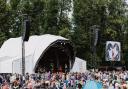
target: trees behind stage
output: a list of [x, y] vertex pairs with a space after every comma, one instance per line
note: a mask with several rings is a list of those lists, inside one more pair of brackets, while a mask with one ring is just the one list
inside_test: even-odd
[[[97, 67], [104, 62], [105, 58], [105, 42], [109, 40], [112, 40], [121, 42], [121, 50], [122, 48], [121, 55], [122, 53], [121, 59], [121, 63], [123, 64], [127, 63], [128, 57], [128, 8], [126, 3], [125, 0], [0, 0], [0, 44], [1, 46], [3, 42], [9, 38], [13, 37], [17, 37], [22, 35], [23, 28], [22, 23], [26, 13], [29, 17], [31, 22], [30, 35], [39, 35], [48, 33], [49, 34], [60, 35], [70, 39], [73, 42], [75, 49], [76, 56], [87, 60], [89, 65], [87, 66], [92, 66], [93, 64], [93, 58], [92, 51], [93, 45], [90, 43], [93, 41], [93, 37], [94, 35], [90, 32], [92, 26], [97, 25], [99, 30], [99, 36], [98, 42], [96, 46], [96, 51], [95, 60], [96, 58], [95, 66], [98, 66]], [[73, 12], [72, 17], [70, 14]]]

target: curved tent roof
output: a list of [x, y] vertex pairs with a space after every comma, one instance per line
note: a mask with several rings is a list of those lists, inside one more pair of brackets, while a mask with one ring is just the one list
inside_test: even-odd
[[[30, 37], [28, 42], [25, 42], [25, 57], [30, 55], [34, 56], [32, 57], [33, 61], [34, 65], [33, 63], [34, 66], [38, 60], [39, 59], [41, 55], [49, 45], [58, 40], [67, 40], [65, 41], [69, 40], [60, 36], [51, 35], [49, 34], [44, 34], [46, 35], [36, 36], [32, 36]], [[3, 66], [2, 66], [4, 62], [5, 61], [9, 60], [8, 62], [10, 61], [11, 62], [16, 59], [21, 59], [22, 57], [22, 41], [21, 37], [17, 37], [19, 38], [11, 38], [6, 41], [5, 41], [0, 50], [0, 72], [3, 72], [1, 71]], [[8, 66], [7, 64], [6, 68]], [[12, 66], [11, 64], [10, 66]]]

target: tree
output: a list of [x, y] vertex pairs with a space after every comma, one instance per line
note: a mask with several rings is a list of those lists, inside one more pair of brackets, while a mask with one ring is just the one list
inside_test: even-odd
[[10, 34], [9, 30], [10, 24], [8, 20], [9, 18], [8, 14], [8, 10], [9, 10], [7, 5], [6, 4], [6, 0], [0, 0], [0, 44], [1, 46], [4, 41], [5, 40], [9, 38], [10, 36], [10, 35], [9, 32]]
[[[57, 35], [62, 35], [58, 33], [60, 32], [59, 31], [63, 30], [64, 28], [65, 30], [65, 28], [70, 30], [71, 28], [70, 21], [69, 23], [68, 13], [70, 10], [71, 0], [47, 0], [45, 3], [45, 13], [44, 18], [43, 29], [44, 33], [56, 34]], [[64, 31], [61, 32], [62, 33]]]
[[58, 8], [58, 0], [46, 0], [45, 3], [45, 12], [43, 13], [45, 13], [44, 17], [44, 21], [42, 27], [43, 25], [43, 29], [44, 33], [54, 34], [58, 34], [57, 29], [58, 29], [57, 26], [58, 28], [57, 24], [58, 10], [59, 6]]
[[31, 0], [25, 0], [27, 1], [22, 1], [20, 4], [20, 8], [19, 6], [21, 13], [22, 11], [22, 17], [23, 19], [27, 17], [28, 16], [29, 21], [30, 19], [31, 25], [30, 31], [31, 35], [37, 35], [41, 34], [42, 27], [42, 23], [44, 23], [43, 17], [45, 13], [44, 11], [44, 7], [45, 1], [43, 0], [35, 0], [29, 1]]
[[[90, 34], [90, 27], [95, 26], [93, 25], [98, 25], [100, 30], [99, 33], [99, 37], [97, 46], [96, 46], [98, 50], [96, 51], [97, 55], [96, 56], [97, 62], [102, 62], [104, 60], [105, 56], [105, 42], [109, 40], [119, 41], [122, 42], [122, 33], [123, 35], [122, 27], [126, 22], [127, 21], [126, 12], [126, 2], [123, 0], [87, 0], [74, 0], [74, 14], [73, 12], [74, 20], [74, 32], [75, 30], [73, 42], [75, 43], [76, 47], [76, 55], [85, 59], [90, 63], [91, 54], [90, 43], [92, 42], [90, 42], [92, 34], [91, 32]], [[88, 56], [89, 54], [90, 56]], [[101, 63], [97, 63], [99, 64]]]

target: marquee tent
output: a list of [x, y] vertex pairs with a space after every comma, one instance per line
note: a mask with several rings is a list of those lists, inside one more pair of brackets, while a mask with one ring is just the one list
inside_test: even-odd
[[77, 57], [75, 57], [75, 61], [71, 70], [71, 72], [78, 72], [85, 73], [87, 69], [86, 66], [86, 61]]
[[[25, 72], [32, 73], [33, 73], [37, 70], [38, 64], [43, 65], [40, 63], [46, 64], [44, 63], [50, 62], [50, 59], [56, 60], [56, 61], [61, 63], [65, 62], [65, 59], [68, 63], [69, 67], [72, 67], [74, 60], [75, 59], [74, 56], [73, 48], [71, 42], [67, 39], [60, 36], [51, 35], [49, 34], [44, 34], [46, 35], [36, 36], [32, 36], [30, 37], [28, 42], [25, 42]], [[0, 73], [21, 73], [22, 63], [21, 65], [22, 57], [22, 41], [21, 37], [17, 37], [19, 38], [11, 38], [4, 42], [1, 48], [0, 49]], [[65, 56], [67, 57], [62, 57]], [[57, 60], [61, 60], [59, 61], [58, 61]], [[62, 56], [59, 56], [60, 55]]]

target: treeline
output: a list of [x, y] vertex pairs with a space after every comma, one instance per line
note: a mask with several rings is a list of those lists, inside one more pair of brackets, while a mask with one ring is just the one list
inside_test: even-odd
[[[64, 36], [65, 37], [69, 39], [73, 42], [75, 49], [76, 56], [77, 56], [84, 59], [88, 61], [88, 67], [92, 67], [92, 65], [97, 67], [103, 63], [105, 59], [105, 42], [109, 40], [117, 41], [121, 42], [122, 56], [121, 55], [122, 64], [126, 64], [128, 60], [128, 9], [127, 5], [125, 1], [126, 0], [0, 0], [0, 46], [6, 39], [14, 37], [18, 37], [22, 35], [23, 28], [23, 24], [22, 23], [25, 16], [27, 14], [31, 22], [30, 34], [33, 35], [51, 34]], [[91, 32], [93, 26], [97, 26], [99, 30], [98, 41], [96, 46], [96, 50], [95, 59], [96, 60], [95, 65], [93, 62], [94, 58], [92, 54], [93, 52], [93, 47], [94, 37], [93, 39], [94, 34]], [[73, 13], [71, 17], [69, 15], [73, 10]]]

